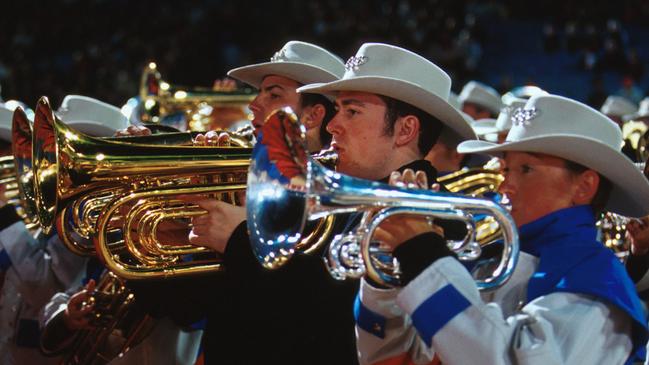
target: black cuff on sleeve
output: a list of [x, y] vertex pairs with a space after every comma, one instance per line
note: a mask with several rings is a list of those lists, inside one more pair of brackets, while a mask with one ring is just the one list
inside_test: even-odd
[[626, 263], [626, 268], [627, 272], [635, 284], [642, 279], [649, 269], [649, 253], [642, 255], [637, 255], [629, 254]]
[[405, 286], [434, 262], [438, 259], [449, 256], [456, 256], [447, 246], [444, 238], [432, 232], [428, 232], [417, 236], [407, 241], [401, 245], [394, 251], [394, 255], [400, 263], [402, 285]]
[[258, 270], [261, 266], [260, 264], [254, 256], [250, 242], [250, 238], [247, 229], [247, 223], [245, 220], [234, 230], [227, 244], [224, 254], [224, 261], [226, 266], [226, 270], [231, 272], [235, 271], [240, 274], [250, 275], [251, 272]]
[[14, 223], [19, 221], [22, 219], [18, 215], [16, 211], [14, 206], [10, 204], [7, 204], [0, 209], [0, 231], [8, 227]]

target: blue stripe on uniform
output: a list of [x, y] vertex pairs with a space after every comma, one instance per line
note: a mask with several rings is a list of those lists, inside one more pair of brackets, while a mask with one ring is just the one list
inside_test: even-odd
[[411, 316], [415, 328], [429, 348], [432, 344], [432, 339], [435, 334], [452, 319], [471, 305], [470, 303], [459, 291], [449, 284], [444, 287], [432, 295], [421, 304], [414, 312]]
[[363, 305], [360, 299], [360, 296], [357, 295], [354, 305], [354, 316], [357, 326], [379, 338], [383, 339], [385, 336], [385, 329], [386, 319], [381, 315], [372, 311]]

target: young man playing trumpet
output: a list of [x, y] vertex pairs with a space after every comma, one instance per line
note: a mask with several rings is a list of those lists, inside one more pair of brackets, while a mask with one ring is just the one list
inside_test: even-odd
[[367, 281], [363, 282], [360, 297], [363, 309], [387, 325], [382, 333], [373, 332], [359, 324], [357, 334], [361, 364], [428, 363], [436, 357], [444, 364], [507, 364], [514, 363], [537, 364], [623, 364], [637, 359], [647, 340], [646, 318], [631, 281], [615, 255], [597, 240], [596, 215], [602, 208], [628, 216], [643, 216], [649, 212], [649, 183], [628, 159], [620, 153], [621, 133], [615, 123], [602, 114], [578, 102], [558, 96], [533, 96], [523, 108], [512, 116], [513, 126], [504, 145], [478, 141], [463, 142], [457, 149], [461, 152], [503, 155], [505, 179], [500, 189], [511, 201], [511, 214], [519, 229], [521, 244], [519, 262], [510, 280], [493, 292], [479, 292], [472, 276], [447, 247], [441, 236], [419, 220], [401, 218], [383, 226], [377, 236], [392, 248], [401, 265], [403, 288], [379, 289]]
[[[189, 238], [190, 243], [209, 247], [223, 254], [226, 271], [206, 278], [197, 278], [181, 289], [180, 301], [173, 305], [163, 304], [161, 310], [173, 312], [180, 323], [191, 323], [203, 317], [207, 319], [203, 343], [206, 364], [255, 364], [260, 363], [311, 364], [352, 363], [356, 361], [353, 333], [353, 319], [345, 304], [353, 300], [356, 289], [355, 284], [335, 282], [322, 267], [319, 256], [305, 256], [279, 271], [266, 271], [259, 264], [252, 253], [245, 225], [245, 208], [202, 197], [185, 199], [197, 204], [209, 213], [192, 219], [193, 228]], [[295, 90], [304, 84], [337, 80], [344, 73], [344, 64], [338, 57], [320, 47], [304, 42], [293, 41], [288, 43], [267, 62], [230, 70], [229, 76], [258, 88], [259, 93], [249, 106], [254, 115], [253, 124], [258, 130], [272, 111], [288, 106], [295, 110], [306, 125], [310, 151], [318, 151], [329, 142], [324, 137], [321, 126], [329, 121], [334, 114], [333, 103], [324, 96], [317, 94], [299, 95]], [[241, 342], [251, 344], [254, 350], [243, 353], [239, 350]], [[208, 135], [206, 139], [222, 136]], [[213, 292], [206, 296], [205, 289]]]
[[[380, 44], [367, 44], [347, 63], [344, 77], [339, 81], [331, 80], [326, 84], [309, 85], [301, 89], [300, 93], [316, 93], [337, 94], [336, 104], [338, 112], [326, 128], [333, 136], [332, 145], [339, 154], [338, 171], [367, 179], [378, 180], [386, 178], [393, 170], [408, 167], [416, 169], [428, 168], [433, 179], [435, 170], [422, 159], [444, 126], [467, 138], [474, 137], [471, 128], [447, 100], [450, 90], [450, 78], [432, 63], [413, 53], [397, 47]], [[237, 285], [238, 306], [237, 311], [242, 313], [241, 318], [231, 315], [221, 319], [229, 329], [233, 317], [240, 327], [249, 329], [246, 339], [269, 351], [276, 345], [275, 353], [263, 352], [267, 362], [280, 361], [284, 363], [352, 363], [357, 360], [354, 346], [346, 341], [353, 328], [351, 305], [356, 291], [355, 284], [335, 282], [329, 275], [320, 258], [316, 256], [298, 255], [277, 271], [264, 271], [253, 256], [242, 216], [236, 221], [237, 227], [232, 234], [215, 225], [227, 220], [225, 227], [229, 227], [236, 215], [225, 213], [231, 208], [220, 202], [198, 203], [211, 212], [209, 217], [194, 219], [193, 240], [225, 253], [225, 262], [231, 276], [230, 283]], [[239, 362], [251, 363], [261, 354], [239, 354]], [[292, 331], [298, 331], [303, 334], [291, 342]], [[279, 342], [292, 344], [282, 350]], [[264, 298], [271, 295], [278, 299], [270, 301]], [[321, 341], [327, 341], [329, 345], [322, 347]], [[268, 339], [260, 343], [260, 335]], [[219, 213], [219, 220], [214, 220], [215, 213]], [[218, 342], [213, 350], [219, 352]], [[284, 318], [283, 323], [276, 322], [280, 318]], [[262, 310], [261, 316], [254, 313]], [[238, 336], [239, 328], [233, 335]]]

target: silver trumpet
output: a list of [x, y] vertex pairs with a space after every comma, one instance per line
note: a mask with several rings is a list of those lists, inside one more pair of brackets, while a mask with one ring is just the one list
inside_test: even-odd
[[336, 237], [330, 245], [326, 261], [333, 276], [339, 279], [358, 277], [364, 275], [383, 285], [399, 286], [398, 264], [392, 255], [371, 238], [382, 221], [393, 215], [404, 214], [465, 221], [470, 232], [464, 240], [447, 244], [462, 259], [475, 259], [475, 215], [491, 215], [503, 230], [503, 250], [499, 263], [490, 276], [475, 280], [480, 290], [495, 288], [505, 283], [511, 275], [517, 263], [519, 248], [518, 234], [513, 221], [507, 210], [493, 201], [425, 190], [412, 190], [352, 177], [325, 168], [307, 153], [304, 128], [289, 108], [277, 111], [267, 119], [253, 152], [249, 171], [246, 201], [248, 225], [253, 252], [264, 267], [272, 269], [280, 267], [295, 254], [307, 222], [332, 215], [347, 213], [363, 213], [362, 222], [355, 231]]

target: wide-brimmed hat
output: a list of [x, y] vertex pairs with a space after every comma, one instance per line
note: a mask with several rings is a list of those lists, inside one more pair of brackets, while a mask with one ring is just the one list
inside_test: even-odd
[[345, 65], [346, 70], [344, 76], [339, 80], [326, 83], [319, 83], [303, 86], [297, 92], [332, 94], [342, 91], [354, 91], [372, 93], [390, 97], [412, 105], [437, 118], [455, 133], [462, 140], [475, 138], [475, 134], [469, 124], [462, 116], [460, 112], [449, 103], [449, 95], [451, 87], [451, 79], [442, 69], [426, 59], [410, 51], [391, 45], [376, 43], [366, 43], [361, 46], [356, 55], [350, 58]]
[[89, 97], [77, 95], [67, 95], [64, 99], [56, 114], [62, 121], [80, 132], [93, 136], [113, 136], [117, 130], [126, 128], [129, 124], [128, 118], [122, 114], [119, 108], [104, 102]]
[[34, 116], [34, 112], [27, 105], [22, 102], [15, 100], [8, 100], [4, 102], [5, 103], [0, 102], [0, 139], [10, 143], [12, 142], [12, 127], [13, 115], [16, 108], [20, 107], [24, 112], [29, 120], [33, 121]]
[[477, 81], [469, 81], [463, 88], [459, 96], [459, 100], [461, 104], [468, 102], [476, 104], [489, 110], [494, 114], [499, 113], [502, 103], [500, 94], [493, 88]]
[[506, 142], [500, 145], [484, 141], [465, 141], [457, 147], [460, 153], [485, 153], [495, 155], [508, 151], [515, 151], [541, 153], [555, 156], [578, 163], [598, 172], [612, 183], [612, 190], [606, 208], [610, 211], [627, 216], [639, 217], [649, 214], [649, 183], [632, 161], [620, 152], [622, 144], [622, 135], [618, 125], [609, 118], [586, 105], [570, 99], [554, 95], [532, 97], [523, 108], [516, 111], [512, 117], [513, 125], [507, 137]]
[[298, 41], [289, 41], [267, 62], [245, 66], [233, 69], [228, 72], [229, 76], [259, 89], [265, 76], [274, 75], [285, 77], [303, 84], [309, 84], [319, 82], [327, 82], [339, 79], [345, 71], [343, 60], [339, 57], [323, 48], [309, 43]]
[[602, 113], [608, 116], [621, 117], [625, 115], [632, 114], [638, 111], [638, 107], [634, 103], [623, 97], [611, 95], [606, 100], [600, 109]]
[[645, 118], [649, 117], [649, 97], [645, 97], [640, 103], [638, 111], [634, 113], [632, 113], [625, 115], [623, 119], [626, 121], [635, 120], [641, 118]]
[[12, 123], [14, 111], [12, 109], [8, 108], [1, 104], [0, 105], [0, 137], [3, 141], [11, 143], [12, 139]]
[[472, 126], [478, 136], [485, 136], [491, 134], [495, 134], [507, 131], [512, 127], [511, 117], [516, 109], [524, 107], [527, 101], [528, 100], [516, 98], [517, 99], [509, 99], [508, 104], [503, 107], [500, 112], [497, 119], [490, 118], [477, 120]]

